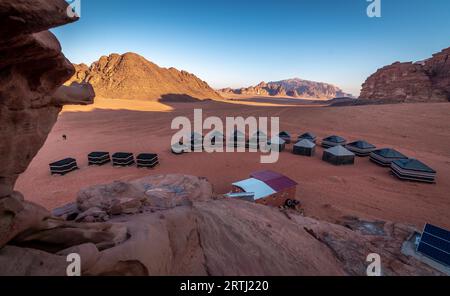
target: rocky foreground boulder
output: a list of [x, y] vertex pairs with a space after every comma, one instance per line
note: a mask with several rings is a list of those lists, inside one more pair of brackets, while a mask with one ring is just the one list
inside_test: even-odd
[[366, 103], [375, 103], [379, 102], [384, 103], [396, 103], [403, 102], [407, 103], [416, 102], [446, 102], [450, 101], [450, 47], [436, 54], [434, 54], [432, 58], [416, 63], [409, 62], [403, 63], [398, 62], [380, 69], [374, 74], [370, 76], [362, 86], [360, 99]]
[[[53, 222], [55, 228], [21, 233], [0, 250], [1, 274], [18, 275], [65, 275], [67, 265], [66, 256], [75, 252], [81, 256], [82, 275], [365, 275], [367, 266], [366, 258], [369, 253], [377, 253], [381, 255], [384, 275], [438, 275], [439, 273], [400, 252], [402, 243], [414, 231], [414, 227], [395, 223], [362, 221], [356, 218], [344, 217], [339, 225], [304, 217], [294, 210], [279, 209], [242, 201], [228, 199], [214, 194], [211, 184], [204, 178], [182, 175], [154, 175], [130, 182], [118, 182], [90, 187], [79, 192], [76, 207], [68, 206], [74, 214], [64, 217], [76, 221], [80, 215], [85, 219], [93, 212], [102, 211], [108, 216], [107, 223], [77, 223], [54, 217], [46, 219]], [[69, 213], [58, 208], [59, 213]]]

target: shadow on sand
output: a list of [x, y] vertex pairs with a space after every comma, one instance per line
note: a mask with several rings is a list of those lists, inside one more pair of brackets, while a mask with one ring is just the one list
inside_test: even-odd
[[176, 94], [168, 93], [170, 94], [166, 94], [162, 95], [158, 102], [163, 103], [180, 103], [184, 102], [189, 103], [206, 101], [210, 101], [208, 100], [201, 100], [199, 99], [186, 94]]

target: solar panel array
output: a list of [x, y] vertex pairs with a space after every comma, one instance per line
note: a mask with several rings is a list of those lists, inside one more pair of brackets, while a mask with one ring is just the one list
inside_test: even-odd
[[420, 242], [418, 246], [417, 251], [445, 265], [450, 266], [450, 231], [448, 231], [430, 224], [427, 224], [424, 229]]

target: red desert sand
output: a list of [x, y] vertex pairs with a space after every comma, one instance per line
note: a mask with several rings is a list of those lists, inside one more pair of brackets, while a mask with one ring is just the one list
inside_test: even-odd
[[[297, 195], [304, 207], [305, 215], [334, 222], [339, 217], [350, 215], [368, 219], [378, 219], [410, 223], [420, 228], [427, 222], [450, 228], [450, 124], [449, 119], [450, 105], [444, 103], [410, 104], [348, 107], [327, 107], [305, 106], [293, 103], [278, 106], [259, 102], [235, 101], [163, 104], [156, 102], [119, 101], [97, 99], [95, 106], [77, 107], [68, 106], [60, 116], [44, 146], [39, 152], [25, 173], [20, 176], [16, 186], [28, 199], [51, 209], [75, 200], [77, 192], [82, 188], [97, 184], [110, 183], [115, 180], [131, 180], [148, 175], [175, 173], [189, 174], [207, 177], [214, 187], [216, 193], [230, 192], [232, 182], [248, 177], [251, 172], [263, 169], [269, 169], [285, 174], [299, 183]], [[409, 156], [420, 160], [438, 171], [436, 184], [424, 184], [400, 181], [389, 174], [389, 169], [380, 167], [370, 162], [368, 158], [357, 158], [354, 166], [335, 167], [321, 160], [322, 148], [318, 147], [315, 156], [311, 158], [292, 155], [290, 144], [275, 164], [259, 164], [259, 153], [195, 153], [175, 155], [170, 152], [170, 140], [175, 131], [170, 129], [172, 118], [182, 115], [193, 118], [193, 108], [203, 108], [203, 116], [279, 116], [282, 130], [287, 130], [295, 137], [307, 131], [316, 132], [318, 139], [335, 134], [344, 137], [349, 141], [363, 139], [381, 148], [392, 147]], [[99, 167], [87, 167], [87, 154], [93, 151], [132, 152], [136, 155], [143, 152], [158, 153], [161, 165], [153, 170], [135, 168], [115, 168], [110, 165]], [[64, 176], [50, 176], [48, 164], [66, 157], [75, 157], [81, 169]], [[67, 140], [63, 140], [62, 134], [67, 135]]]

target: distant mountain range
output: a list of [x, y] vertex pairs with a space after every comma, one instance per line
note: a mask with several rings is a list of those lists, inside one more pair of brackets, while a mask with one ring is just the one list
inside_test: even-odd
[[258, 96], [281, 96], [299, 98], [305, 98], [324, 99], [324, 100], [342, 97], [353, 97], [352, 95], [344, 92], [339, 88], [333, 85], [327, 83], [310, 81], [296, 78], [272, 82], [261, 82], [259, 85], [236, 89], [226, 88], [218, 91], [226, 95], [232, 94]]
[[154, 100], [165, 99], [175, 101], [181, 101], [213, 99], [219, 99], [222, 97], [206, 83], [194, 75], [185, 71], [180, 71], [174, 68], [162, 68], [139, 55], [134, 53], [126, 53], [122, 55], [116, 54], [112, 54], [108, 56], [103, 56], [97, 61], [93, 63], [90, 67], [84, 64], [74, 65], [76, 69], [76, 73], [66, 84], [85, 81], [92, 84], [98, 97], [114, 99], [131, 99]]
[[328, 100], [337, 98], [334, 103], [339, 105], [358, 104], [379, 104], [405, 102], [437, 102], [450, 101], [450, 47], [436, 54], [432, 58], [419, 62], [396, 63], [382, 68], [368, 78], [362, 87], [360, 98], [356, 100], [337, 86], [322, 82], [317, 82], [296, 78], [270, 82], [262, 82], [255, 86], [234, 89], [226, 88], [216, 91], [203, 81], [193, 74], [173, 68], [163, 68], [134, 53], [104, 55], [90, 66], [83, 64], [74, 65], [76, 69], [76, 73], [66, 84], [73, 82], [88, 82], [92, 84], [98, 97], [114, 99], [133, 99], [179, 101], [189, 101], [214, 99], [236, 95], [285, 97]]

